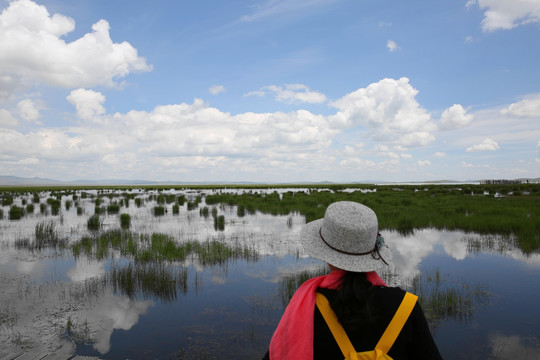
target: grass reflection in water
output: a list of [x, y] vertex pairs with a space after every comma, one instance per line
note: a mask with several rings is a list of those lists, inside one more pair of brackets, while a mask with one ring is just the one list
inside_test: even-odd
[[130, 260], [126, 266], [122, 261], [114, 261], [106, 276], [107, 283], [111, 285], [115, 292], [119, 292], [133, 299], [138, 297], [158, 299], [165, 302], [171, 302], [177, 299], [178, 292], [186, 294], [187, 289], [188, 270], [186, 266], [186, 262], [196, 263], [204, 267], [211, 266], [220, 266], [225, 267], [229, 261], [237, 260], [256, 261], [260, 258], [255, 250], [246, 246], [230, 245], [217, 240], [211, 240], [204, 242], [190, 241], [178, 243], [171, 235], [156, 233], [150, 235], [144, 234], [139, 234], [123, 230], [110, 230], [97, 235], [84, 237], [79, 241], [73, 244], [71, 248], [75, 257], [85, 256], [97, 260], [102, 260], [119, 255]]
[[478, 305], [486, 303], [489, 299], [489, 294], [486, 286], [478, 284], [472, 285], [464, 281], [454, 284], [440, 274], [439, 269], [435, 269], [434, 273], [425, 272], [414, 277], [411, 282], [410, 291], [419, 296], [419, 301], [423, 309], [430, 326], [434, 328], [444, 320], [451, 319], [460, 322], [469, 323]]

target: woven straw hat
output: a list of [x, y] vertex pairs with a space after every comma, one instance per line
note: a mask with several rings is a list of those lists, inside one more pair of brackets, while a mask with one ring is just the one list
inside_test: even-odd
[[390, 249], [384, 244], [384, 240], [378, 233], [378, 223], [376, 214], [369, 208], [357, 202], [343, 201], [331, 204], [326, 210], [324, 218], [310, 222], [301, 230], [301, 241], [305, 251], [311, 256], [324, 261], [338, 268], [349, 271], [360, 272], [376, 271], [391, 263], [392, 257]]

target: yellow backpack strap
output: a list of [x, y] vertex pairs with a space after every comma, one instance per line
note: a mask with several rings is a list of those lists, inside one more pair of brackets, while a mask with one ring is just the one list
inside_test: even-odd
[[417, 301], [417, 296], [410, 293], [406, 292], [404, 297], [398, 309], [393, 318], [380, 339], [375, 348], [377, 350], [381, 350], [384, 354], [388, 353], [388, 352], [394, 343], [402, 329], [411, 313]]
[[316, 302], [317, 306], [328, 326], [333, 335], [345, 358], [349, 358], [356, 355], [356, 351], [347, 335], [342, 326], [339, 322], [335, 314], [331, 308], [328, 301], [326, 297], [320, 293], [316, 293]]

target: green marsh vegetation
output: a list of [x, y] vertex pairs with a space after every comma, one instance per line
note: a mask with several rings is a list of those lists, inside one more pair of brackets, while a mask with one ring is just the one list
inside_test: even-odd
[[156, 216], [161, 216], [165, 215], [166, 209], [166, 207], [161, 205], [158, 205], [153, 207], [153, 215]]
[[102, 226], [103, 221], [98, 212], [95, 213], [95, 214], [90, 217], [87, 221], [87, 226], [88, 230], [99, 230]]
[[292, 297], [298, 288], [306, 281], [311, 278], [323, 275], [327, 275], [329, 272], [329, 268], [325, 265], [315, 269], [307, 270], [303, 270], [299, 272], [291, 273], [286, 274], [281, 278], [279, 288], [279, 294], [284, 308], [288, 305]]
[[75, 257], [83, 255], [96, 260], [103, 260], [110, 256], [113, 252], [139, 263], [176, 262], [183, 262], [189, 259], [195, 259], [204, 266], [224, 265], [232, 260], [242, 259], [248, 261], [255, 261], [259, 259], [258, 252], [247, 246], [229, 245], [217, 240], [210, 240], [205, 242], [189, 241], [180, 243], [176, 242], [173, 236], [159, 233], [147, 234], [140, 234], [118, 229], [112, 229], [90, 236], [86, 236], [72, 244], [71, 248]]
[[107, 206], [107, 212], [110, 214], [118, 214], [120, 211], [120, 204], [116, 203], [112, 203]]
[[2, 206], [9, 206], [13, 205], [13, 196], [8, 195], [4, 195], [1, 202]]
[[326, 206], [336, 201], [357, 201], [373, 209], [378, 214], [379, 226], [382, 230], [395, 230], [405, 235], [412, 234], [414, 229], [431, 228], [442, 230], [460, 230], [482, 234], [497, 234], [515, 237], [520, 248], [526, 253], [540, 250], [540, 184], [523, 184], [503, 186], [481, 185], [445, 186], [441, 185], [421, 186], [404, 185], [394, 186], [364, 186], [363, 191], [346, 192], [336, 187], [333, 191], [323, 190], [310, 190], [306, 192], [288, 192], [280, 195], [276, 192], [264, 195], [259, 193], [225, 194], [208, 195], [205, 202], [210, 205], [220, 203], [231, 205], [242, 206], [249, 211], [253, 210], [276, 215], [286, 215], [296, 211], [305, 216], [307, 222], [323, 217]]
[[411, 281], [410, 291], [419, 297], [419, 301], [423, 309], [427, 319], [431, 326], [435, 327], [444, 320], [451, 319], [460, 322], [469, 322], [478, 306], [485, 304], [489, 301], [489, 293], [486, 286], [470, 284], [464, 280], [455, 282], [451, 282], [441, 274], [439, 269], [435, 269], [433, 273], [429, 272], [425, 272], [414, 277]]
[[33, 214], [34, 212], [34, 204], [32, 203], [30, 203], [26, 205], [26, 208], [25, 213], [29, 214]]
[[24, 208], [14, 205], [12, 205], [9, 210], [9, 219], [12, 220], [17, 220], [21, 219], [24, 215], [25, 213]]
[[34, 252], [37, 251], [42, 251], [46, 249], [61, 251], [67, 248], [68, 244], [68, 239], [61, 237], [57, 228], [56, 222], [53, 220], [39, 222], [35, 227], [34, 236], [32, 240], [27, 238], [17, 239], [14, 244], [15, 248]]
[[131, 217], [129, 214], [125, 213], [124, 213], [120, 215], [120, 224], [123, 229], [129, 228], [131, 224]]
[[[191, 241], [179, 243], [170, 235], [158, 233], [148, 234], [141, 234], [119, 229], [114, 229], [84, 237], [70, 246], [75, 259], [84, 256], [91, 259], [99, 260], [114, 259], [105, 277], [104, 281], [112, 286], [115, 292], [119, 292], [132, 298], [140, 296], [147, 298], [159, 299], [166, 302], [175, 301], [179, 292], [186, 294], [188, 271], [186, 264], [195, 261], [203, 267], [218, 266], [225, 268], [229, 261], [234, 261], [241, 259], [247, 261], [257, 261], [259, 257], [258, 253], [248, 246], [229, 245], [217, 240], [210, 240], [205, 242]], [[123, 259], [128, 260], [127, 266]]]

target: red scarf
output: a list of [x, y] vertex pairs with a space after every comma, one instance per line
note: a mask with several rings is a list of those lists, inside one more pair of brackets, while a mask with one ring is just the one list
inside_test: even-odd
[[[313, 360], [314, 314], [316, 294], [317, 288], [321, 288], [338, 289], [341, 284], [341, 280], [346, 271], [342, 270], [334, 270], [330, 274], [317, 277], [310, 279], [303, 283], [295, 293], [285, 311], [271, 340], [270, 345], [269, 352], [271, 360], [285, 360], [289, 359], [300, 360]], [[387, 286], [376, 272], [366, 272], [367, 278], [374, 286]]]

